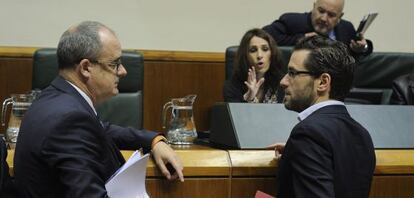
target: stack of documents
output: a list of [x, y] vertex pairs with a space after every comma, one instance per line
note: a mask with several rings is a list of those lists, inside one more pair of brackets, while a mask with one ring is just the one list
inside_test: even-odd
[[142, 156], [139, 151], [135, 151], [131, 156], [127, 162], [116, 172], [112, 176], [108, 181], [105, 186], [109, 197], [114, 198], [149, 198], [149, 197], [146, 191], [145, 184], [145, 180], [147, 163], [149, 158], [149, 154]]

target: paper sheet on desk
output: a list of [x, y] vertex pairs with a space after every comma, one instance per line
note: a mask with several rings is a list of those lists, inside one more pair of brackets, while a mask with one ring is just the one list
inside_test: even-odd
[[149, 158], [149, 154], [142, 156], [139, 151], [135, 151], [131, 156], [127, 162], [116, 172], [112, 176], [108, 181], [105, 186], [108, 193], [109, 197], [114, 198], [149, 198], [148, 194], [147, 194], [145, 186], [145, 180], [147, 163]]

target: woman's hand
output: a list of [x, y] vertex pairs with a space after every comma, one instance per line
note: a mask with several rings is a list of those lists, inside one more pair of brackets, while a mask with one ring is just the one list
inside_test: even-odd
[[264, 77], [263, 77], [258, 80], [256, 79], [256, 75], [255, 68], [253, 65], [248, 71], [247, 81], [244, 82], [247, 87], [248, 88], [246, 93], [244, 95], [244, 100], [248, 101], [249, 102], [254, 101], [257, 94], [261, 86], [264, 82], [265, 81]]

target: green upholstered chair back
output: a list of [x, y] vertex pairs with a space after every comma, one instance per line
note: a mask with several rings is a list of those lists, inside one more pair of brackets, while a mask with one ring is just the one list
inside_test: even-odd
[[[143, 83], [144, 61], [141, 53], [133, 51], [123, 51], [122, 54], [121, 60], [128, 73], [124, 78], [121, 78], [118, 86], [119, 90], [119, 94], [104, 103], [97, 108], [97, 111], [101, 119], [110, 123], [126, 127], [132, 127], [141, 129], [143, 124]], [[56, 53], [56, 48], [43, 48], [38, 50], [34, 53], [33, 62], [33, 68], [32, 89], [45, 89], [58, 74], [58, 65]]]

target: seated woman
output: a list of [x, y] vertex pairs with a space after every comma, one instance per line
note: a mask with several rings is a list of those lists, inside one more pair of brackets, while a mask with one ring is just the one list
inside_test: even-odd
[[239, 102], [262, 103], [271, 103], [282, 102], [283, 98], [283, 93], [281, 89], [279, 89], [279, 83], [284, 74], [282, 71], [283, 65], [280, 52], [275, 42], [271, 36], [261, 29], [254, 28], [246, 32], [241, 40], [236, 56], [232, 78], [226, 81], [224, 85], [223, 92], [224, 102]]

